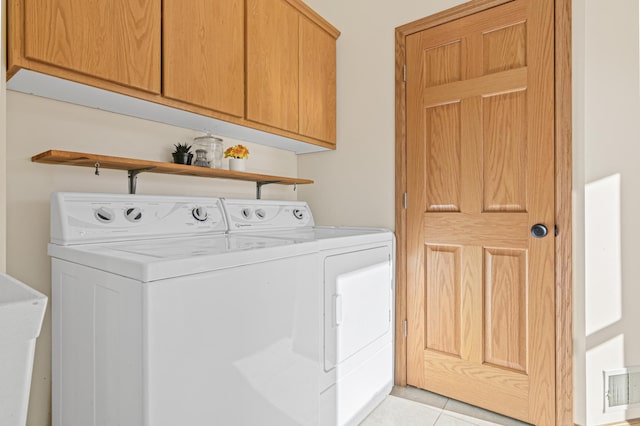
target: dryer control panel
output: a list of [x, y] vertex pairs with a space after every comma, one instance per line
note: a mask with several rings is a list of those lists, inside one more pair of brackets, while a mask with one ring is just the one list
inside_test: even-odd
[[314, 226], [313, 216], [307, 203], [302, 201], [251, 200], [235, 199], [223, 199], [222, 203], [227, 219], [230, 232], [239, 231], [262, 231], [283, 229], [290, 230]]
[[51, 243], [65, 245], [101, 242], [136, 240], [151, 238], [198, 235], [210, 233], [224, 233], [227, 228], [220, 200], [216, 198], [192, 197], [77, 193], [53, 193], [51, 200]]

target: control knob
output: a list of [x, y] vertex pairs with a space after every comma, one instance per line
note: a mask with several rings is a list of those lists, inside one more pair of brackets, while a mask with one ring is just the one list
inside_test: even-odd
[[133, 207], [125, 210], [125, 218], [130, 222], [134, 223], [139, 222], [142, 218], [142, 212], [140, 208], [138, 207]]
[[262, 209], [257, 209], [255, 212], [256, 217], [261, 220], [265, 219], [266, 217], [266, 211]]
[[99, 207], [95, 212], [95, 216], [97, 220], [103, 223], [109, 223], [113, 221], [115, 217], [115, 215], [112, 209], [105, 207]]
[[206, 208], [201, 206], [197, 206], [199, 207], [195, 207], [192, 211], [192, 214], [195, 219], [201, 222], [207, 221], [208, 215]]
[[303, 209], [299, 209], [297, 208], [293, 210], [293, 214], [296, 219], [301, 220], [304, 218], [305, 214]]

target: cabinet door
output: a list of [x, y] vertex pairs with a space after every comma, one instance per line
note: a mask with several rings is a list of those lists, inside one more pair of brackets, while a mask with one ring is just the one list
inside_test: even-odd
[[128, 86], [156, 93], [160, 92], [160, 54], [161, 0], [118, 0], [100, 1], [74, 0], [24, 0], [25, 14], [25, 56], [29, 59], [35, 60]]
[[299, 13], [284, 0], [247, 0], [247, 119], [293, 132], [298, 132], [298, 35]]
[[164, 0], [163, 19], [163, 96], [240, 117], [244, 114], [244, 7], [243, 0]]
[[300, 24], [299, 103], [300, 107], [299, 122], [299, 134], [311, 137], [335, 144], [336, 140], [336, 42], [335, 38], [320, 27], [305, 17], [300, 17]]

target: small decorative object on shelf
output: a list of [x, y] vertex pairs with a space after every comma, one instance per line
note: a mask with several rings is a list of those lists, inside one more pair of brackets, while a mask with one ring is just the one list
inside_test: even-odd
[[[194, 144], [197, 148], [196, 151], [197, 156], [200, 149], [205, 150], [207, 159], [208, 167], [220, 169], [222, 168], [223, 151], [223, 139], [208, 134], [204, 136], [194, 138]], [[194, 165], [207, 167], [202, 163], [198, 163], [197, 157]]]
[[174, 144], [175, 150], [172, 154], [174, 163], [179, 164], [190, 165], [193, 157], [193, 154], [189, 151], [191, 151], [191, 146], [186, 143], [181, 144]]
[[235, 171], [246, 171], [246, 162], [248, 158], [249, 154], [249, 150], [244, 145], [239, 144], [233, 146], [226, 149], [224, 153], [224, 158], [229, 158], [229, 169]]
[[196, 158], [193, 162], [194, 167], [195, 166], [204, 167], [209, 167], [209, 162], [207, 158], [207, 150], [205, 149], [199, 148], [201, 149], [196, 149]]

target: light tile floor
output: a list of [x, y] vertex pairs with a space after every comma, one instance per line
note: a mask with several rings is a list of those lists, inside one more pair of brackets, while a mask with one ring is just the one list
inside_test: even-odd
[[394, 387], [390, 395], [362, 422], [360, 426], [496, 426], [527, 426], [526, 423], [491, 412], [423, 390], [411, 387]]

